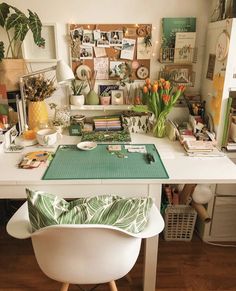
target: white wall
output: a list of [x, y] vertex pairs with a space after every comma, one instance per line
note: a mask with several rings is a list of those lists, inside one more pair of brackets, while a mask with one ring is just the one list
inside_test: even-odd
[[59, 58], [63, 59], [68, 62], [69, 60], [67, 42], [66, 44], [67, 23], [151, 23], [153, 26], [153, 43], [154, 55], [151, 61], [151, 77], [155, 79], [160, 68], [160, 64], [158, 61], [158, 53], [160, 42], [161, 18], [166, 17], [197, 17], [197, 35], [198, 57], [198, 62], [195, 66], [197, 76], [194, 90], [200, 90], [200, 74], [202, 66], [202, 62], [205, 45], [205, 36], [210, 5], [211, 0], [122, 0], [88, 0], [84, 1], [78, 0], [49, 0], [33, 1], [11, 0], [6, 2], [17, 7], [25, 12], [29, 9], [36, 12], [44, 23], [53, 22], [57, 23]]

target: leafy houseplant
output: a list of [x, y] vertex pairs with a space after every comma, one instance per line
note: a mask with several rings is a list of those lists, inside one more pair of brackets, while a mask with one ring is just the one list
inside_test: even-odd
[[30, 31], [32, 32], [34, 41], [36, 45], [40, 47], [44, 47], [46, 41], [41, 37], [42, 24], [37, 14], [28, 9], [29, 16], [27, 16], [21, 11], [15, 7], [4, 2], [0, 4], [0, 25], [6, 32], [9, 44], [5, 47], [3, 41], [0, 41], [0, 62], [4, 57], [8, 59], [11, 53], [11, 58], [19, 58], [21, 51], [21, 46], [28, 32]]
[[79, 83], [74, 79], [71, 83], [71, 88], [73, 95], [81, 95], [83, 90], [87, 87], [87, 84], [83, 81]]
[[71, 86], [72, 94], [70, 98], [70, 101], [72, 105], [76, 105], [80, 106], [84, 105], [85, 99], [83, 93], [82, 95], [82, 91], [87, 87], [87, 85], [86, 81], [83, 81], [79, 83], [74, 79], [71, 83]]

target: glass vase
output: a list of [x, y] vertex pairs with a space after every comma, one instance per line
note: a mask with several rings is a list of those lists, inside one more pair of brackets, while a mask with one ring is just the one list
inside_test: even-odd
[[156, 121], [153, 128], [153, 133], [155, 137], [161, 138], [165, 137], [166, 133], [166, 115], [160, 115], [156, 120]]

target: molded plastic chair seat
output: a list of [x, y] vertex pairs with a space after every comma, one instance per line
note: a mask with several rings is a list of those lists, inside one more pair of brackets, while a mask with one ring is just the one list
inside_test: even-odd
[[[42, 271], [49, 277], [60, 282], [64, 282], [61, 290], [67, 290], [70, 283], [75, 284], [95, 284], [111, 282], [125, 276], [133, 267], [138, 257], [142, 238], [147, 238], [158, 235], [162, 231], [164, 226], [164, 222], [156, 206], [152, 206], [150, 213], [149, 222], [143, 231], [137, 234], [133, 234], [119, 228], [107, 225], [84, 224], [76, 225], [73, 224], [48, 226], [32, 233], [28, 215], [27, 201], [18, 210], [9, 221], [7, 225], [7, 231], [11, 236], [21, 239], [31, 238], [35, 255], [38, 263]], [[117, 290], [114, 283], [110, 283], [111, 290]]]

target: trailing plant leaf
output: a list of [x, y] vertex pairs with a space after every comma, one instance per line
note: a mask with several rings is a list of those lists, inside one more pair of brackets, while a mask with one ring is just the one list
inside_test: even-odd
[[2, 41], [0, 41], [0, 62], [4, 57], [4, 45]]
[[3, 2], [3, 3], [0, 4], [0, 26], [4, 27], [5, 25], [6, 20], [8, 15], [10, 12], [9, 5], [7, 5], [7, 4]]
[[42, 47], [46, 46], [45, 45], [45, 39], [41, 37], [42, 25], [42, 24], [37, 14], [35, 13], [34, 13], [28, 9], [29, 13], [29, 27], [31, 30], [32, 31], [34, 40], [37, 46]]
[[[20, 51], [21, 46], [29, 30], [32, 31], [35, 44], [40, 47], [44, 47], [46, 41], [41, 37], [42, 24], [37, 14], [29, 10], [29, 17], [27, 16], [21, 11], [15, 7], [8, 4], [4, 2], [0, 4], [0, 25], [5, 29], [7, 36], [8, 40], [8, 44], [5, 57], [7, 58], [11, 50], [11, 58], [18, 58]], [[4, 46], [3, 41], [0, 50], [0, 60], [4, 59]]]

